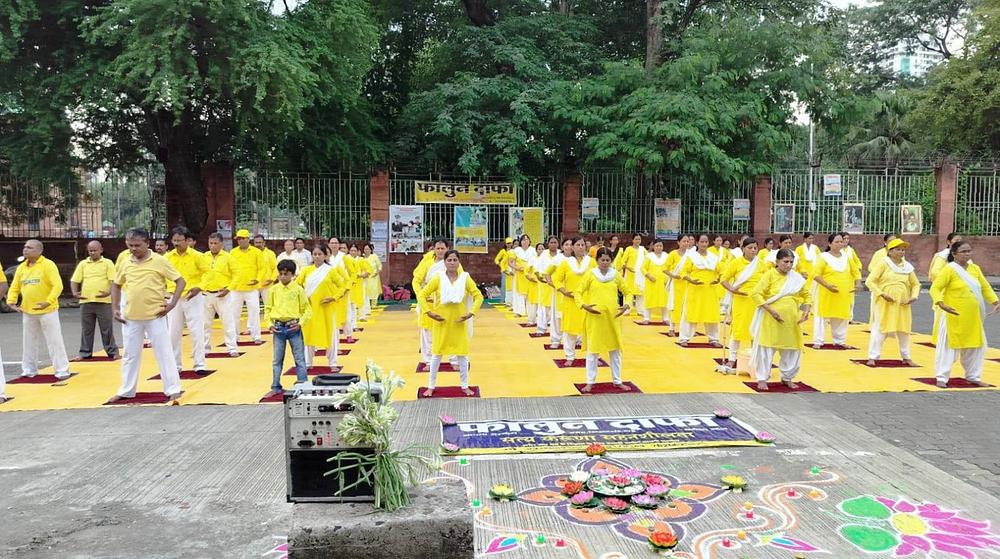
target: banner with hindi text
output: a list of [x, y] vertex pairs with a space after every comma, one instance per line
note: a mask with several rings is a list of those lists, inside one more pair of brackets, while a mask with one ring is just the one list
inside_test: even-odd
[[517, 205], [517, 190], [515, 184], [496, 182], [474, 183], [467, 183], [432, 181], [415, 181], [415, 202], [419, 204], [438, 203], [472, 205], [478, 204], [501, 205]]

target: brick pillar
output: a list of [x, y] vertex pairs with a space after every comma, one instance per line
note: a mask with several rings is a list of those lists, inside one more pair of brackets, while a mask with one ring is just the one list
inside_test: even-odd
[[[373, 223], [377, 221], [384, 222], [388, 226], [389, 216], [390, 190], [389, 174], [385, 168], [378, 167], [370, 177], [370, 221]], [[385, 271], [382, 276], [385, 282], [389, 278], [390, 266], [390, 259], [387, 251], [385, 261], [383, 264]]]
[[581, 176], [577, 173], [570, 173], [564, 178], [563, 187], [563, 206], [562, 237], [574, 236], [578, 234], [580, 230], [581, 190]]
[[763, 247], [764, 239], [770, 235], [771, 229], [772, 182], [770, 176], [760, 176], [754, 184], [751, 202], [751, 234], [758, 240], [759, 246]]
[[938, 248], [942, 248], [947, 244], [946, 236], [955, 229], [955, 209], [956, 211], [959, 168], [955, 163], [945, 162], [941, 167], [935, 170], [936, 195], [935, 226]]

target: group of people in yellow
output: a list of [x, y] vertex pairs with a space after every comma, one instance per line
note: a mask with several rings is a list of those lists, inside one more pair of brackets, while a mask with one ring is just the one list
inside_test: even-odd
[[[167, 400], [176, 401], [181, 394], [179, 373], [183, 370], [181, 340], [185, 326], [190, 337], [194, 372], [204, 375], [206, 354], [211, 348], [212, 323], [217, 315], [222, 322], [226, 349], [230, 356], [239, 356], [237, 341], [242, 307], [247, 306], [247, 329], [255, 343], [261, 340], [260, 300], [264, 300], [264, 314], [275, 342], [273, 392], [280, 391], [279, 372], [288, 340], [297, 365], [297, 381], [304, 382], [316, 348], [326, 348], [328, 365], [336, 366], [340, 330], [350, 339], [356, 322], [367, 318], [381, 293], [381, 261], [371, 245], [349, 247], [334, 236], [325, 244], [319, 242], [311, 254], [304, 250], [304, 240], [286, 241], [284, 252], [278, 255], [266, 247], [264, 236], [257, 235], [252, 244], [248, 230], [239, 230], [235, 236], [236, 246], [227, 252], [222, 234], [210, 234], [206, 253], [197, 250], [190, 230], [179, 226], [170, 231], [173, 248], [168, 251], [165, 240], [152, 240], [147, 230], [131, 229], [126, 236], [127, 249], [121, 252], [114, 263], [104, 257], [100, 241], [88, 243], [88, 258], [78, 264], [69, 284], [81, 304], [82, 334], [80, 359], [92, 359], [95, 326], [99, 324], [107, 358], [122, 357], [122, 382], [111, 402], [135, 398], [141, 351], [145, 340], [154, 351]], [[42, 255], [45, 246], [38, 240], [27, 240], [22, 251], [24, 258], [8, 291], [6, 278], [0, 273], [0, 296], [6, 295], [9, 306], [22, 314], [23, 355], [22, 377], [38, 375], [38, 346], [46, 344], [59, 385], [71, 376], [58, 313], [62, 284], [57, 265]], [[110, 320], [122, 323], [123, 351], [118, 352]], [[5, 383], [0, 374], [0, 404], [6, 402]]]
[[[508, 238], [495, 259], [504, 280], [505, 299], [512, 311], [551, 336], [550, 347], [563, 347], [567, 360], [575, 360], [578, 345], [586, 347], [587, 392], [596, 380], [598, 354], [608, 353], [614, 386], [627, 390], [621, 379], [621, 332], [618, 318], [634, 307], [647, 325], [655, 315], [683, 347], [688, 346], [700, 324], [711, 346], [721, 348], [720, 324], [731, 325], [727, 367], [733, 371], [739, 366], [756, 377], [758, 390], [766, 390], [776, 352], [782, 382], [794, 389], [804, 344], [801, 325], [813, 316], [812, 348], [824, 349], [827, 327], [834, 347], [846, 348], [847, 328], [853, 317], [855, 294], [861, 287], [862, 265], [845, 232], [828, 235], [825, 250], [815, 244], [815, 236], [807, 232], [798, 248], [787, 234], [763, 247], [745, 234], [733, 249], [721, 235], [683, 235], [669, 254], [659, 238], [644, 247], [642, 235], [635, 234], [623, 250], [616, 242], [590, 250], [584, 238], [551, 239], [532, 248], [530, 237]], [[968, 381], [979, 385], [985, 353], [984, 320], [1000, 308], [997, 298], [979, 268], [970, 260], [971, 246], [957, 235], [948, 235], [949, 247], [935, 255], [929, 274], [932, 284], [930, 296], [935, 307], [936, 373], [938, 386], [945, 387], [956, 359], [961, 361]], [[865, 284], [872, 297], [868, 365], [877, 366], [886, 338], [896, 337], [902, 362], [915, 367], [910, 355], [911, 307], [920, 295], [920, 284], [912, 266], [905, 258], [909, 244], [894, 235], [885, 235], [884, 245], [868, 262]]]

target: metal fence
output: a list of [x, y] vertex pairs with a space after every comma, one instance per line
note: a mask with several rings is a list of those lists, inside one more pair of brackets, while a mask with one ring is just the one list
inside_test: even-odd
[[[560, 234], [562, 226], [562, 183], [560, 178], [552, 176], [532, 177], [517, 184], [518, 207], [543, 207], [543, 219], [544, 235]], [[422, 180], [466, 182], [506, 181], [504, 177], [479, 177], [472, 179], [467, 176], [449, 176], [437, 174], [418, 175], [414, 174], [393, 173], [390, 177], [390, 205], [415, 205], [415, 181]], [[452, 239], [454, 220], [454, 204], [424, 204], [424, 229], [425, 239], [443, 238]], [[509, 210], [512, 206], [500, 205], [488, 205], [488, 239], [490, 243], [502, 240], [509, 235]], [[537, 243], [545, 239], [536, 239]]]
[[[933, 233], [935, 229], [934, 219], [936, 202], [934, 171], [928, 167], [885, 171], [820, 169], [779, 169], [772, 176], [772, 230], [777, 233], [797, 233], [807, 231], [818, 233], [831, 233], [844, 230], [859, 230], [866, 234], [884, 234], [904, 230], [911, 233]], [[828, 195], [824, 191], [824, 175], [840, 175], [840, 195]], [[845, 223], [845, 207], [847, 211], [849, 224]]]
[[24, 180], [7, 174], [0, 175], [0, 235], [12, 237], [85, 238], [120, 237], [128, 228], [141, 227], [156, 233], [166, 232], [166, 207], [163, 168], [151, 167], [145, 170], [135, 172], [105, 171], [83, 174], [77, 184], [58, 184]]
[[995, 169], [978, 169], [962, 170], [959, 176], [956, 209], [956, 231], [966, 235], [1000, 235], [1000, 172]]
[[629, 173], [619, 170], [595, 170], [582, 174], [581, 198], [598, 198], [598, 218], [581, 218], [581, 232], [637, 232], [648, 234], [654, 229], [654, 198], [681, 199], [681, 229], [685, 231], [697, 231], [717, 233], [736, 234], [747, 232], [750, 228], [749, 219], [734, 219], [734, 199], [750, 200], [753, 184], [747, 180], [722, 187], [698, 185], [690, 181], [671, 176], [657, 175], [646, 177], [636, 173]]
[[338, 236], [349, 239], [368, 239], [370, 235], [370, 176], [366, 173], [306, 174], [270, 173], [241, 170], [236, 173], [235, 193], [236, 203], [236, 226], [273, 238], [316, 237]]

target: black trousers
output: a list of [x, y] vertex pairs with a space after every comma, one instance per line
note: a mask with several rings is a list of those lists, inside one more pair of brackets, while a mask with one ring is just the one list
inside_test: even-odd
[[108, 356], [117, 356], [118, 348], [114, 336], [112, 307], [110, 303], [83, 303], [80, 306], [82, 327], [81, 344], [79, 352], [81, 357], [92, 357], [95, 332], [95, 326], [99, 325], [103, 344]]

